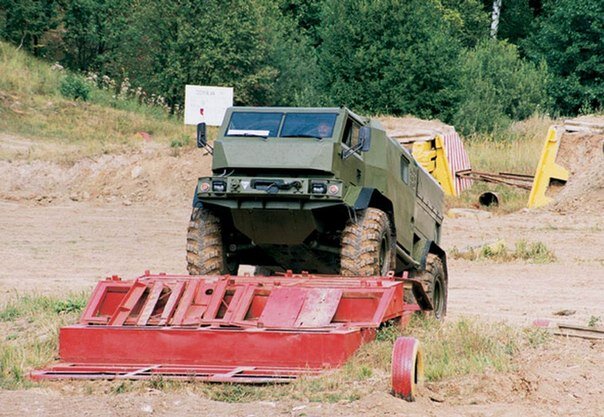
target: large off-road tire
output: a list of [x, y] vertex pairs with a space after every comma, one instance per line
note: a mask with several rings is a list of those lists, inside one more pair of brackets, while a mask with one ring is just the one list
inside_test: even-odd
[[187, 263], [187, 269], [190, 275], [213, 275], [230, 273], [227, 264], [226, 257], [221, 228], [220, 219], [209, 210], [202, 208], [194, 208], [192, 212], [187, 235], [186, 255]]
[[341, 274], [345, 276], [372, 276], [385, 275], [391, 270], [395, 270], [395, 240], [391, 223], [387, 214], [381, 210], [374, 208], [369, 208], [361, 212], [357, 212], [357, 222], [350, 221], [344, 229], [341, 238]]
[[435, 254], [430, 253], [427, 257], [426, 262], [426, 270], [413, 276], [413, 277], [421, 282], [428, 297], [434, 309], [432, 315], [438, 320], [442, 320], [446, 314], [447, 306], [447, 282], [443, 263], [441, 258]]

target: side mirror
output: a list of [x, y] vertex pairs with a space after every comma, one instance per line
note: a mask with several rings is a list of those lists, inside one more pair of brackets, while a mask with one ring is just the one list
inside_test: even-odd
[[203, 148], [207, 145], [206, 130], [206, 123], [202, 122], [202, 123], [197, 124], [197, 147], [199, 148]]
[[365, 152], [369, 151], [371, 143], [371, 128], [367, 126], [364, 126], [360, 128], [359, 133], [359, 144], [361, 152]]

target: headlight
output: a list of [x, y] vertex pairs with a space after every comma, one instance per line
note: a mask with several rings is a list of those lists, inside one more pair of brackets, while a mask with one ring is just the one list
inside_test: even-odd
[[318, 182], [312, 182], [311, 185], [311, 193], [316, 194], [326, 194], [327, 190], [327, 186], [326, 183]]
[[213, 191], [218, 193], [222, 193], [226, 192], [226, 187], [227, 189], [226, 182], [224, 181], [219, 180], [217, 181], [213, 181], [212, 184], [212, 189]]

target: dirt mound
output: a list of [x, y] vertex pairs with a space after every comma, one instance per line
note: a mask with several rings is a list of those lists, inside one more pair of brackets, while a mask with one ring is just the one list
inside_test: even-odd
[[179, 204], [192, 198], [197, 177], [210, 174], [211, 157], [195, 149], [181, 150], [179, 155], [172, 149], [163, 147], [130, 152], [126, 154], [106, 155], [96, 158], [88, 158], [81, 160], [70, 166], [40, 160], [28, 161], [23, 160], [7, 161], [0, 161], [0, 177], [4, 179], [0, 184], [0, 199], [13, 200], [33, 200], [41, 203], [60, 202], [69, 199], [76, 201], [96, 201], [103, 202], [122, 201], [126, 204], [145, 201], [172, 202]]
[[[566, 131], [562, 137], [556, 161], [560, 165], [569, 170], [570, 176], [565, 186], [561, 188], [555, 196], [554, 210], [562, 212], [579, 211], [588, 213], [600, 211], [604, 205], [604, 117], [599, 118], [591, 116], [572, 120], [566, 122]], [[601, 131], [597, 126], [602, 125]]]
[[436, 134], [445, 134], [455, 132], [455, 128], [438, 120], [425, 120], [416, 118], [411, 116], [397, 117], [384, 116], [377, 118], [383, 126], [389, 137], [400, 141], [430, 139]]

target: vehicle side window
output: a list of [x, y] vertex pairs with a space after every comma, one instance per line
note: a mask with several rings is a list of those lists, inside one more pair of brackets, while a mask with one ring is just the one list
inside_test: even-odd
[[409, 166], [410, 162], [409, 161], [405, 156], [401, 156], [401, 178], [405, 184], [409, 184]]
[[343, 141], [347, 146], [352, 147], [356, 146], [359, 142], [359, 134], [360, 126], [352, 121], [351, 119], [348, 119], [346, 123]]
[[357, 124], [353, 123], [352, 125], [351, 134], [351, 147], [355, 147], [359, 142], [359, 132], [360, 128]]

